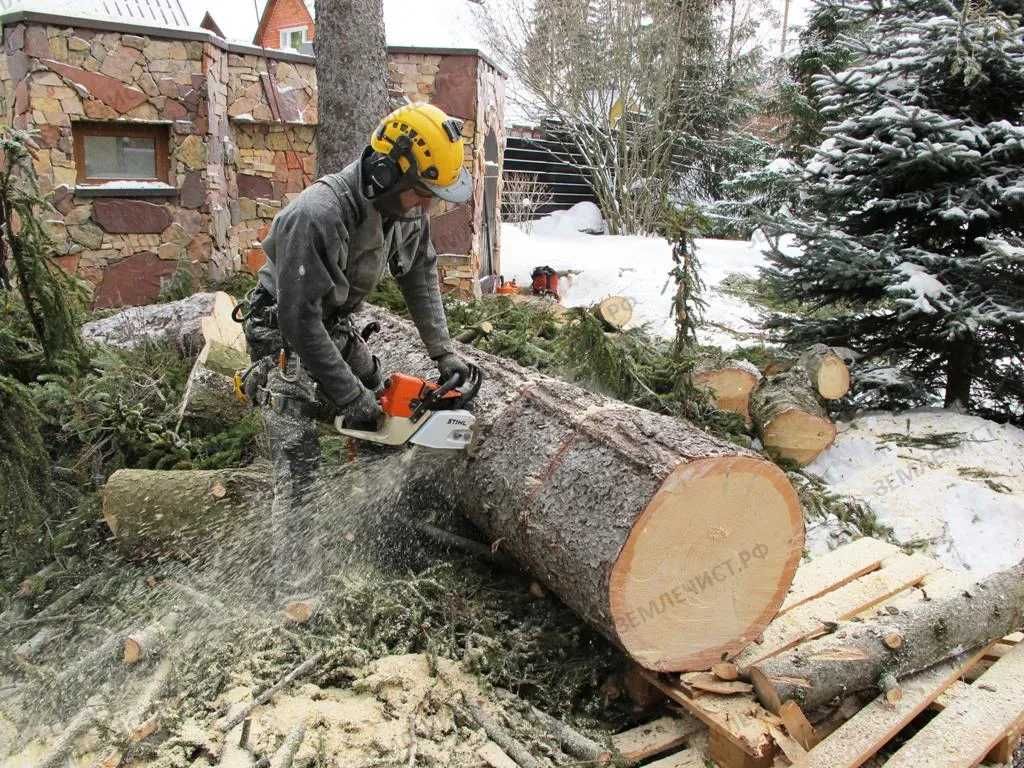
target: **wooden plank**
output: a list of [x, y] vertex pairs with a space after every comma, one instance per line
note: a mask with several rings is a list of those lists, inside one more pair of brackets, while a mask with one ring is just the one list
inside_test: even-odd
[[636, 727], [613, 736], [612, 745], [628, 763], [636, 763], [667, 751], [684, 745], [687, 740], [701, 729], [699, 721], [689, 717], [665, 716], [644, 725]]
[[703, 757], [699, 751], [691, 749], [686, 749], [672, 755], [659, 759], [645, 765], [644, 768], [705, 768]]
[[941, 568], [935, 560], [921, 555], [909, 555], [898, 554], [886, 559], [881, 570], [870, 573], [816, 599], [804, 603], [769, 624], [764, 633], [762, 642], [749, 646], [733, 660], [741, 669], [786, 650], [806, 640], [825, 634], [826, 622], [843, 620], [854, 616], [919, 582], [929, 573]]
[[880, 568], [883, 560], [900, 552], [896, 546], [869, 537], [865, 537], [838, 548], [799, 567], [787, 596], [780, 610], [780, 615], [801, 604], [844, 585], [857, 578]]
[[806, 750], [810, 750], [818, 743], [819, 739], [814, 728], [808, 720], [797, 702], [793, 701], [788, 701], [782, 704], [779, 714], [782, 719], [788, 733], [798, 744]]
[[[800, 768], [856, 768], [869, 759], [945, 690], [959, 679], [963, 672], [983, 656], [984, 648], [963, 659], [951, 660], [900, 681], [904, 697], [894, 705], [889, 703], [883, 695], [878, 696], [810, 751]], [[923, 768], [927, 763], [916, 767]]]
[[[1024, 722], [1019, 722], [1001, 738], [985, 758], [984, 764], [1003, 765], [1012, 761], [1014, 754], [1021, 739]], [[957, 681], [939, 696], [932, 704], [932, 708], [941, 711], [969, 693], [971, 686], [961, 681]], [[1000, 644], [989, 648], [991, 652], [996, 647], [1007, 647]], [[972, 670], [980, 666], [976, 665]]]
[[774, 743], [770, 735], [769, 724], [778, 719], [749, 696], [703, 696], [693, 699], [677, 686], [663, 679], [655, 673], [647, 671], [648, 679], [671, 699], [707, 725], [712, 735], [717, 733], [737, 749], [754, 758], [770, 757], [774, 752]]
[[709, 758], [720, 768], [772, 768], [774, 760], [774, 743], [771, 752], [763, 756], [753, 756], [744, 750], [727, 737], [727, 733], [711, 729], [709, 741]]
[[1019, 645], [997, 662], [971, 686], [933, 719], [885, 763], [886, 768], [968, 768], [979, 764], [998, 744], [1001, 739], [1018, 725], [1024, 716], [1024, 646]]

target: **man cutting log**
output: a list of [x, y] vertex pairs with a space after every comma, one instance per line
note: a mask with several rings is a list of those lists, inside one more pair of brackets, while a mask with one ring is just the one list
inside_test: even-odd
[[402, 292], [421, 339], [444, 381], [455, 377], [460, 385], [469, 372], [466, 363], [453, 351], [439, 290], [435, 252], [429, 237], [429, 209], [435, 197], [462, 204], [472, 196], [472, 180], [463, 165], [464, 149], [460, 123], [432, 105], [417, 102], [392, 112], [379, 123], [361, 157], [340, 171], [320, 178], [279, 213], [262, 245], [268, 257], [245, 309], [244, 327], [253, 363], [245, 377], [245, 393], [262, 410], [268, 428], [274, 471], [273, 532], [276, 588], [287, 604], [310, 597], [320, 577], [310, 522], [316, 515], [315, 483], [320, 454], [315, 422], [341, 415], [347, 428], [374, 430], [381, 415], [375, 392], [383, 383], [379, 363], [366, 344], [370, 329], [356, 330], [350, 318], [388, 268]]

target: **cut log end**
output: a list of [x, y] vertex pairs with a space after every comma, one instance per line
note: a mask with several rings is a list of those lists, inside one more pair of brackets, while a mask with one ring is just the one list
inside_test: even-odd
[[754, 367], [724, 366], [719, 368], [698, 372], [693, 375], [693, 384], [709, 389], [716, 407], [724, 411], [735, 413], [743, 417], [746, 422], [750, 422], [749, 402], [752, 393], [760, 381], [760, 375]]
[[810, 463], [834, 442], [837, 432], [835, 425], [828, 419], [802, 410], [792, 409], [776, 415], [764, 429], [762, 437], [765, 447], [778, 456], [794, 461], [802, 466]]
[[314, 615], [316, 611], [316, 601], [308, 599], [288, 601], [285, 605], [284, 613], [288, 621], [295, 623], [302, 624], [307, 623]]
[[674, 469], [643, 513], [638, 517], [611, 572], [609, 589], [611, 614], [616, 634], [625, 651], [643, 666], [656, 671], [702, 670], [742, 649], [759, 635], [777, 612], [799, 562], [805, 537], [800, 505], [782, 470], [759, 458], [730, 456], [698, 460]]
[[815, 384], [818, 391], [823, 398], [831, 400], [839, 399], [845, 396], [850, 390], [850, 378], [849, 369], [842, 359], [833, 354], [821, 360], [820, 366], [817, 371]]
[[601, 301], [595, 308], [595, 314], [610, 330], [621, 331], [632, 320], [633, 312], [633, 303], [628, 298], [621, 296], [611, 296]]
[[129, 637], [124, 641], [123, 652], [123, 663], [130, 666], [139, 662], [143, 655], [143, 650], [142, 645], [136, 637]]

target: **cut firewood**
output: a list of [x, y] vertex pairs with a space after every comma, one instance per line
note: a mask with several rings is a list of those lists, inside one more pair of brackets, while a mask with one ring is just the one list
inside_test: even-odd
[[179, 618], [177, 613], [171, 612], [159, 621], [152, 624], [137, 632], [132, 633], [125, 639], [123, 649], [123, 660], [126, 665], [134, 665], [144, 658], [150, 658], [158, 654], [166, 645], [177, 629]]
[[611, 296], [604, 299], [592, 308], [593, 313], [603, 323], [607, 330], [614, 331], [620, 331], [631, 322], [633, 315], [633, 302], [628, 298], [621, 296]]
[[240, 469], [179, 471], [123, 469], [113, 473], [103, 488], [102, 507], [104, 518], [120, 544], [132, 549], [151, 549], [173, 544], [184, 546], [189, 542], [209, 537], [226, 523], [259, 513], [258, 500], [272, 499], [272, 481], [269, 472], [258, 466]]
[[247, 368], [250, 361], [245, 352], [211, 339], [198, 355], [190, 373], [178, 411], [178, 428], [185, 423], [195, 424], [212, 431], [223, 429], [242, 419], [247, 411], [247, 406], [235, 396], [234, 372]]
[[92, 697], [67, 725], [45, 755], [35, 764], [35, 768], [63, 768], [78, 739], [96, 723], [105, 717], [106, 713], [101, 699], [97, 697]]
[[811, 382], [821, 397], [827, 400], [840, 399], [848, 393], [850, 388], [850, 374], [846, 363], [834, 349], [824, 344], [815, 344], [800, 356], [798, 363], [806, 372]]
[[765, 447], [769, 452], [782, 458], [791, 460], [802, 466], [811, 462], [834, 442], [836, 435], [836, 428], [823, 408], [804, 371], [796, 368], [768, 378], [751, 398], [751, 413], [753, 421]]
[[231, 315], [236, 301], [226, 292], [210, 293], [199, 293], [178, 301], [139, 307], [132, 307], [105, 318], [84, 324], [81, 331], [82, 338], [88, 342], [124, 349], [132, 349], [148, 344], [172, 344], [183, 356], [190, 357], [201, 351], [208, 341], [214, 340], [244, 352], [246, 348], [242, 326], [232, 320]]
[[762, 378], [760, 371], [750, 361], [731, 359], [719, 364], [707, 364], [697, 367], [692, 376], [693, 385], [707, 388], [711, 393], [716, 407], [721, 410], [739, 414], [748, 425], [751, 420], [749, 407], [751, 395]]
[[[871, 620], [840, 623], [830, 636], [805, 643], [793, 650], [758, 662], [748, 670], [762, 704], [775, 713], [784, 701], [797, 701], [806, 712], [847, 694], [884, 687], [883, 679], [890, 675], [897, 680], [934, 665], [968, 648], [977, 648], [1016, 630], [1024, 623], [1024, 566], [1023, 562], [1012, 568], [996, 573], [957, 593], [903, 607], [890, 605]], [[896, 649], [889, 647], [883, 639], [894, 633], [901, 634], [904, 643]]]

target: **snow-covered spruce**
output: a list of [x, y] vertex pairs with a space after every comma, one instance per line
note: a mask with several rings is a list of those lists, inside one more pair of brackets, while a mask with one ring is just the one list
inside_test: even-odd
[[935, 392], [945, 391], [945, 403], [983, 404], [993, 412], [1019, 416], [1024, 377], [1024, 274], [1019, 267], [1021, 224], [1024, 218], [1024, 41], [1020, 3], [1001, 6], [1011, 17], [989, 6], [962, 11], [960, 3], [926, 0], [870, 2], [866, 0], [823, 0], [816, 13], [834, 16], [836, 37], [832, 44], [850, 64], [839, 72], [826, 69], [814, 79], [815, 95], [825, 121], [825, 139], [798, 174], [802, 199], [794, 215], [781, 215], [774, 223], [775, 232], [795, 233], [800, 249], [775, 248], [770, 273], [785, 298], [835, 306], [832, 316], [783, 318], [790, 342], [842, 344], [874, 356], [886, 357]]

